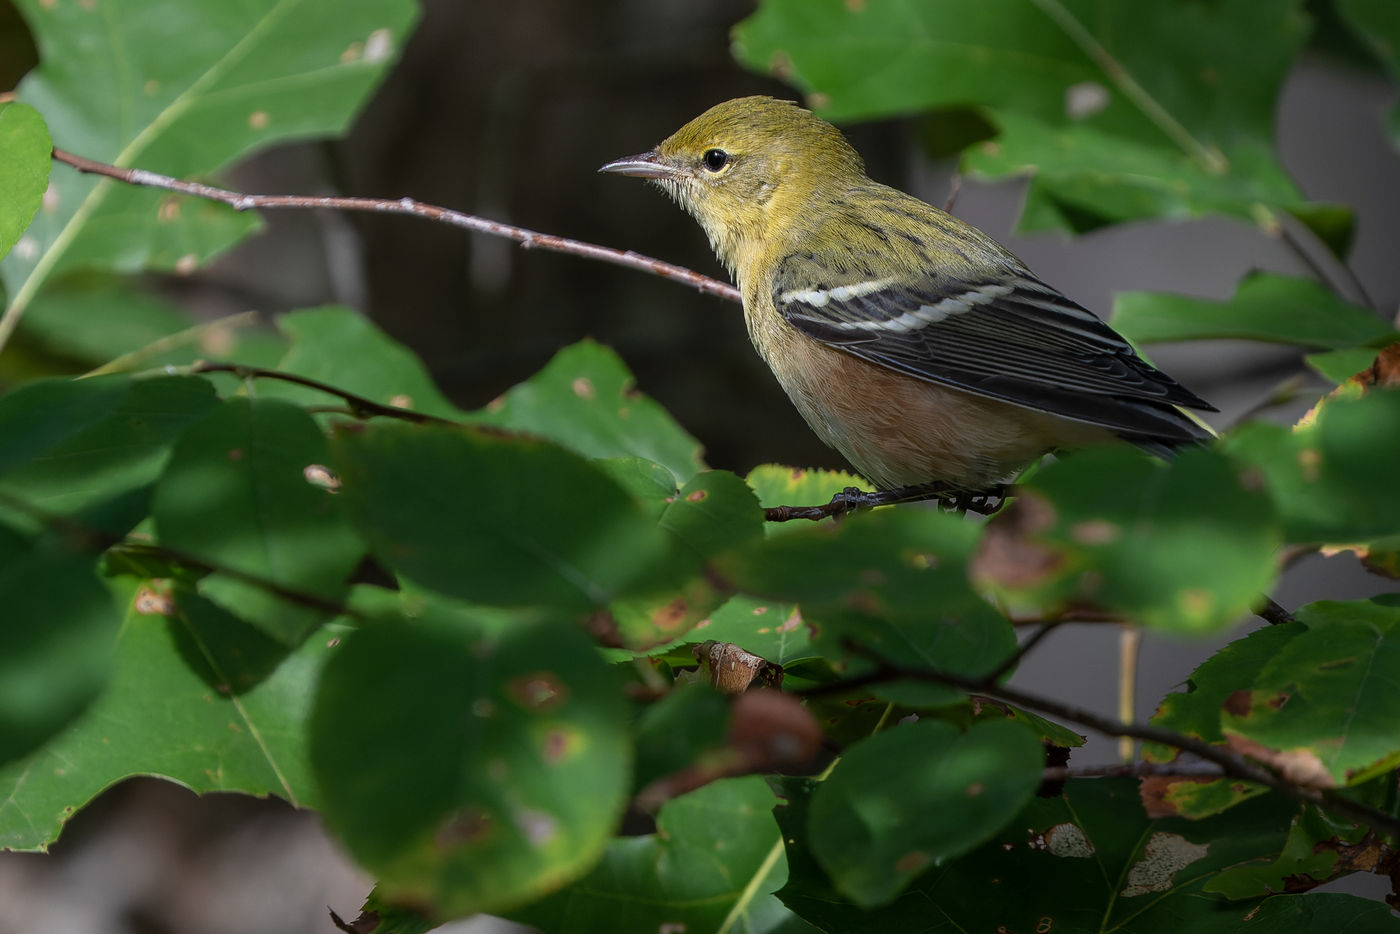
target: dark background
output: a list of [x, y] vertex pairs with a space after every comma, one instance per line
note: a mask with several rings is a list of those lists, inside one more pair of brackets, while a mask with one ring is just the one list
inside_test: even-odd
[[[643, 252], [724, 278], [699, 228], [656, 189], [633, 180], [595, 174], [610, 159], [647, 149], [707, 106], [753, 92], [795, 98], [792, 88], [738, 69], [728, 53], [728, 30], [754, 6], [742, 1], [425, 0], [423, 20], [400, 62], [345, 141], [283, 147], [257, 156], [230, 174], [234, 187], [258, 193], [337, 193], [415, 198], [550, 233]], [[351, 304], [421, 355], [451, 398], [467, 407], [482, 405], [540, 368], [559, 348], [586, 336], [615, 347], [648, 392], [704, 444], [710, 465], [743, 473], [760, 462], [842, 467], [802, 423], [748, 344], [739, 307], [658, 278], [406, 218], [297, 212], [267, 215], [268, 231], [193, 277], [157, 283], [178, 300], [211, 315], [257, 309], [269, 314], [332, 302]], [[196, 796], [147, 779], [121, 786], [76, 820], [50, 858], [0, 853], [0, 933], [326, 931], [325, 904], [352, 916], [369, 883], [342, 862], [312, 816], [239, 796]], [[953, 211], [1006, 243], [1046, 280], [1105, 316], [1117, 291], [1151, 289], [1225, 298], [1250, 268], [1304, 272], [1286, 249], [1243, 224], [1214, 219], [1186, 223], [1125, 225], [1081, 238], [1013, 236], [1022, 184], [966, 181]], [[1400, 160], [1379, 129], [1392, 92], [1356, 62], [1313, 53], [1286, 85], [1277, 120], [1281, 157], [1311, 199], [1349, 202], [1360, 214], [1353, 266], [1376, 305], [1392, 316], [1400, 299]], [[1213, 423], [1225, 427], [1291, 377], [1306, 380], [1297, 401], [1264, 417], [1295, 419], [1324, 386], [1301, 369], [1299, 353], [1231, 342], [1149, 348], [1158, 363], [1223, 410]], [[1115, 710], [1117, 628], [1080, 625], [1057, 633], [1032, 654], [1016, 684], [1081, 706]], [[950, 190], [951, 163], [930, 162], [919, 145], [926, 126], [913, 119], [846, 128], [875, 178], [942, 204]], [[1274, 594], [1283, 605], [1364, 595], [1388, 588], [1344, 557], [1306, 559], [1283, 580]], [[1138, 697], [1142, 717], [1210, 651], [1257, 623], [1243, 620], [1241, 629], [1203, 644], [1146, 640]], [[9, 5], [0, 0], [0, 87], [20, 76], [33, 54]], [[1097, 738], [1073, 760], [1078, 764], [1113, 761], [1114, 744]]]

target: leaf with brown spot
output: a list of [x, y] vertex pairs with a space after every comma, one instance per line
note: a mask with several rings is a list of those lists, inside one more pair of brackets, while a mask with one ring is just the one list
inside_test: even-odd
[[1272, 764], [1306, 786], [1322, 788], [1358, 783], [1400, 764], [1400, 607], [1375, 601], [1320, 602], [1301, 608], [1296, 615], [1308, 629], [1285, 643], [1264, 663], [1250, 690], [1247, 706], [1236, 703], [1221, 719], [1231, 746]]

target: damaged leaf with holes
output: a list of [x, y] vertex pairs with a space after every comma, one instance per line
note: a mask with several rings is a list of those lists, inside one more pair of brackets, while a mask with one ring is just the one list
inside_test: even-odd
[[[929, 931], [929, 918], [943, 919], [953, 931], [1075, 931], [1130, 930], [1137, 934], [1233, 934], [1257, 929], [1247, 922], [1262, 919], [1258, 930], [1333, 930], [1358, 920], [1374, 926], [1354, 930], [1400, 931], [1400, 924], [1385, 905], [1350, 895], [1232, 899], [1209, 889], [1209, 882], [1239, 863], [1282, 851], [1295, 807], [1273, 796], [1250, 801], [1222, 815], [1199, 821], [1146, 819], [1131, 779], [1078, 779], [1068, 782], [1062, 797], [1034, 798], [981, 846], [956, 861], [923, 871], [890, 903], [868, 909], [843, 896], [814, 853], [812, 805], [820, 783], [790, 778], [781, 784], [787, 803], [776, 811], [787, 844], [789, 882], [777, 895], [796, 913], [826, 931]], [[1301, 920], [1311, 920], [1316, 927], [1294, 926]]]

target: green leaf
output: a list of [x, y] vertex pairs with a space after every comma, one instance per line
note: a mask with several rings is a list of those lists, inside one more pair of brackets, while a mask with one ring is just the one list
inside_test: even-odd
[[[134, 380], [123, 377], [102, 377], [78, 382], [52, 381], [23, 387], [0, 400], [0, 412], [28, 413], [26, 429], [9, 422], [19, 436], [0, 431], [16, 441], [16, 448], [26, 448], [35, 431], [54, 433], [51, 442], [30, 449], [28, 461], [0, 478], [0, 492], [49, 512], [70, 516], [152, 484], [166, 464], [174, 441], [186, 428], [206, 416], [218, 403], [209, 382], [195, 377], [162, 377]], [[125, 534], [130, 526], [99, 524], [95, 527], [116, 534]]]
[[94, 555], [84, 553], [60, 535], [43, 535], [31, 540], [0, 524], [0, 607], [4, 608], [0, 632], [0, 750], [0, 763], [6, 763], [34, 750], [78, 714], [92, 701], [107, 680], [120, 611], [96, 576]]
[[1288, 207], [1288, 212], [1304, 225], [1339, 261], [1345, 262], [1355, 239], [1357, 220], [1355, 212], [1349, 205], [1331, 203], [1314, 202]]
[[1310, 206], [1299, 200], [1293, 182], [1274, 159], [1271, 149], [1254, 143], [1234, 153], [1230, 172], [1212, 171], [1158, 140], [1140, 141], [1084, 125], [1059, 126], [1014, 112], [1000, 111], [992, 117], [1001, 130], [996, 140], [969, 149], [962, 165], [971, 176], [992, 179], [1028, 175], [1027, 201], [1018, 225], [1021, 231], [1064, 231], [1082, 235], [1109, 224], [1146, 218], [1185, 219], [1209, 213], [1220, 213], [1260, 223], [1260, 204], [1279, 205], [1295, 213], [1305, 213]]
[[654, 584], [657, 568], [671, 564], [670, 543], [626, 492], [591, 463], [547, 442], [481, 430], [377, 422], [366, 426], [347, 426], [334, 437], [334, 457], [352, 517], [382, 562], [422, 585], [469, 600], [505, 606], [550, 605], [582, 612]]
[[726, 549], [738, 547], [763, 535], [763, 517], [754, 494], [742, 479], [726, 471], [705, 471], [696, 475], [679, 490], [660, 516], [660, 524], [700, 558], [708, 558]]
[[1272, 124], [1276, 99], [1308, 32], [1299, 0], [1224, 0], [1210, 4], [1149, 0], [1123, 4], [1078, 0], [989, 0], [972, 5], [952, 0], [929, 0], [918, 4], [846, 3], [836, 0], [764, 0], [755, 14], [735, 27], [735, 56], [747, 67], [772, 73], [806, 91], [808, 103], [832, 120], [857, 120], [930, 110], [981, 107], [1000, 130], [999, 138], [969, 154], [967, 169], [995, 176], [1034, 170], [1023, 227], [1079, 231], [1135, 217], [1182, 216], [1214, 211], [1259, 221], [1259, 204], [1295, 209], [1302, 199], [1273, 154]]
[[[390, 338], [364, 316], [348, 308], [331, 306], [317, 309], [297, 311], [278, 317], [277, 327], [290, 340], [290, 347], [275, 369], [314, 379], [380, 403], [449, 419], [461, 418], [465, 415], [445, 398], [432, 380], [422, 362], [406, 347]], [[337, 400], [313, 389], [267, 380], [259, 384], [259, 394], [292, 400], [305, 405], [335, 404]]]
[[703, 563], [720, 551], [762, 536], [762, 517], [751, 491], [739, 477], [723, 471], [701, 471], [679, 491], [673, 490], [658, 517], [659, 527], [671, 535], [677, 560], [657, 566], [656, 575], [642, 595], [612, 602], [609, 612], [622, 644], [649, 653], [676, 643], [724, 603], [731, 593], [719, 586], [705, 572]]
[[81, 381], [54, 379], [29, 383], [0, 396], [0, 437], [4, 437], [6, 443], [0, 449], [0, 475], [6, 474], [18, 467], [48, 454], [110, 415], [131, 392], [132, 382], [119, 376]]
[[339, 601], [348, 590], [347, 578], [367, 549], [350, 528], [337, 497], [312, 481], [307, 471], [324, 470], [329, 456], [324, 436], [307, 413], [284, 401], [240, 398], [229, 400], [182, 435], [153, 494], [152, 511], [160, 544], [208, 563], [216, 570], [199, 583], [199, 593], [289, 646], [296, 644], [333, 613], [312, 603], [295, 601], [271, 591], [269, 584], [322, 603]]
[[698, 442], [683, 430], [659, 404], [636, 390], [631, 374], [613, 351], [592, 341], [583, 341], [561, 350], [539, 373], [508, 391], [505, 395], [474, 415], [474, 421], [545, 437], [590, 458], [637, 456], [667, 467], [682, 484], [704, 467]]
[[361, 863], [377, 874], [387, 901], [413, 905], [440, 918], [500, 910], [531, 901], [579, 876], [595, 863], [613, 832], [626, 797], [631, 760], [620, 683], [597, 656], [585, 633], [568, 624], [524, 622], [505, 627], [478, 621], [473, 613], [429, 602], [414, 619], [385, 618], [348, 637], [322, 678], [311, 723], [310, 746], [326, 819]]
[[1113, 318], [1114, 328], [1132, 341], [1141, 342], [1236, 338], [1332, 349], [1347, 348], [1400, 338], [1400, 333], [1372, 312], [1345, 301], [1323, 285], [1310, 280], [1258, 272], [1242, 280], [1233, 299], [1222, 301], [1159, 293], [1131, 292], [1118, 295]]
[[849, 748], [827, 779], [818, 786], [812, 797], [808, 831], [813, 852], [840, 892], [859, 905], [872, 906], [890, 903], [914, 877], [927, 869], [952, 860], [987, 840], [1017, 814], [1039, 786], [1044, 762], [1043, 750], [1033, 731], [1011, 721], [992, 721], [975, 725], [965, 733], [942, 721], [922, 721], [879, 733]]
[[1400, 608], [1368, 601], [1342, 602], [1323, 601], [1301, 609], [1298, 616], [1309, 628], [1286, 644], [1264, 665], [1248, 694], [1235, 700], [1222, 721], [1224, 731], [1266, 747], [1268, 760], [1309, 783], [1354, 785], [1400, 764], [1400, 624]]
[[797, 607], [789, 602], [765, 600], [738, 594], [716, 609], [690, 633], [691, 641], [711, 640], [736, 644], [747, 651], [779, 665], [788, 665], [818, 656], [811, 646], [810, 633]]
[[[1261, 628], [1227, 645], [1197, 667], [1186, 683], [1186, 691], [1167, 695], [1152, 718], [1152, 725], [1216, 744], [1224, 744], [1226, 740], [1220, 725], [1227, 702], [1252, 684], [1266, 663], [1291, 640], [1306, 630], [1302, 623], [1288, 623]], [[1154, 816], [1178, 815], [1195, 819], [1212, 815], [1267, 791], [1264, 786], [1235, 779], [1177, 778], [1169, 775], [1147, 779], [1143, 785], [1144, 802]], [[1178, 757], [1176, 748], [1148, 742], [1143, 749], [1144, 759], [1166, 763]]]
[[516, 920], [556, 934], [584, 934], [597, 931], [763, 931], [769, 928], [747, 925], [742, 921], [786, 881], [780, 836], [772, 817], [773, 793], [760, 777], [722, 780], [666, 803], [659, 811], [656, 834], [612, 840], [598, 868], [569, 888], [511, 915]]
[[1257, 930], [1292, 930], [1251, 925], [1245, 920], [1266, 912], [1276, 918], [1269, 901], [1232, 902], [1202, 889], [1223, 870], [1281, 849], [1295, 806], [1274, 796], [1253, 800], [1227, 813], [1201, 821], [1146, 819], [1133, 780], [1082, 779], [1068, 782], [1062, 797], [1034, 798], [981, 847], [916, 878], [895, 901], [881, 908], [866, 911], [842, 897], [814, 858], [815, 798], [823, 789], [806, 782], [786, 781], [789, 805], [776, 811], [789, 850], [789, 883], [778, 896], [806, 920], [830, 931], [878, 931], [899, 934], [932, 931], [1035, 931], [1051, 918], [1054, 932], [1131, 931], [1135, 934], [1242, 934]]
[[[229, 5], [169, 5], [157, 0], [120, 0], [118, 7], [22, 0], [17, 4], [42, 51], [42, 64], [19, 85], [18, 97], [42, 113], [58, 146], [93, 159], [183, 177], [214, 172], [253, 150], [282, 141], [341, 133], [389, 64], [416, 14], [409, 0], [383, 0], [346, 6], [327, 0], [261, 0]], [[1, 268], [16, 313], [26, 307], [52, 275], [81, 266], [127, 271], [176, 268], [205, 260], [252, 231], [258, 220], [224, 206], [200, 202], [64, 170], [54, 174], [49, 198], [28, 231], [36, 246], [23, 256], [11, 255]]]
[[1202, 633], [1222, 629], [1250, 610], [1272, 581], [1279, 534], [1268, 498], [1244, 483], [1231, 463], [1219, 453], [1205, 448], [1185, 450], [1167, 464], [1122, 445], [1078, 451], [1050, 464], [1024, 483], [1025, 491], [1015, 504], [992, 520], [974, 575], [1010, 600], [1025, 600], [1036, 606], [1093, 605], [1119, 612], [1149, 627], [1178, 633]]
[[[1150, 720], [1152, 725], [1212, 743], [1223, 743], [1225, 739], [1220, 726], [1225, 704], [1234, 693], [1249, 687], [1267, 662], [1307, 628], [1302, 623], [1284, 623], [1278, 625], [1264, 626], [1226, 645], [1199, 665], [1185, 682], [1185, 691], [1167, 695]], [[1145, 744], [1144, 757], [1152, 761], [1171, 761], [1176, 755], [1174, 748], [1156, 744]]]
[[1219, 893], [1235, 899], [1257, 897], [1326, 882], [1350, 871], [1340, 867], [1339, 847], [1355, 845], [1370, 831], [1369, 827], [1335, 821], [1314, 805], [1304, 805], [1291, 824], [1285, 845], [1276, 859], [1264, 864], [1253, 862], [1227, 870], [1205, 885], [1205, 891]]
[[1318, 407], [1315, 417], [1295, 429], [1259, 422], [1247, 423], [1232, 433], [1225, 444], [1229, 453], [1262, 479], [1290, 542], [1358, 543], [1393, 536], [1400, 531], [1400, 486], [1394, 482], [1394, 465], [1400, 462], [1400, 432], [1378, 428], [1400, 424], [1400, 391], [1376, 389], [1358, 398], [1332, 397]]
[[132, 581], [117, 584], [128, 607], [116, 644], [114, 673], [108, 688], [77, 721], [28, 758], [0, 769], [0, 847], [19, 850], [45, 849], [77, 806], [121, 779], [136, 774], [163, 776], [197, 791], [238, 791], [256, 795], [276, 794], [299, 806], [316, 807], [303, 746], [303, 724], [317, 672], [334, 639], [309, 639], [261, 683], [241, 693], [225, 693], [210, 686], [231, 684], [226, 672], [218, 668], [184, 618], [157, 614], [174, 610], [166, 601], [148, 599], [151, 591]]
[[[1337, 0], [1335, 6], [1343, 22], [1350, 26], [1357, 36], [1372, 52], [1390, 74], [1392, 81], [1400, 80], [1400, 19], [1393, 4], [1387, 0]], [[1387, 125], [1393, 146], [1400, 150], [1400, 108], [1393, 108], [1390, 113]]]
[[[988, 673], [1015, 648], [1015, 636], [1009, 623], [969, 588], [965, 564], [977, 542], [978, 528], [954, 516], [927, 509], [892, 509], [851, 516], [840, 523], [809, 524], [798, 531], [767, 538], [720, 558], [715, 565], [742, 592], [771, 600], [798, 603], [817, 652], [834, 661], [850, 654], [844, 646], [852, 642], [893, 662], [923, 666], [970, 676]], [[921, 683], [893, 683], [873, 689], [880, 698], [919, 707], [954, 703], [962, 694], [951, 688]], [[857, 654], [837, 666], [846, 674], [859, 674], [873, 664]]]
[[644, 710], [636, 725], [636, 759], [633, 788], [639, 790], [658, 778], [681, 770], [706, 757], [715, 755], [726, 746], [730, 719], [730, 699], [704, 682], [698, 681], [679, 685]]
[[1306, 355], [1304, 359], [1308, 366], [1333, 383], [1342, 384], [1360, 372], [1370, 367], [1376, 359], [1377, 353], [1375, 347], [1363, 346]]
[[52, 144], [42, 117], [33, 108], [21, 103], [11, 101], [0, 103], [0, 260], [4, 257], [18, 241], [38, 209], [48, 184]]

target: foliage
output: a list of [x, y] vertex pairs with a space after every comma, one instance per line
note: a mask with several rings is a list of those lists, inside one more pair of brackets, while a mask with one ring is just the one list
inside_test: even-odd
[[[1272, 275], [1247, 278], [1230, 301], [1132, 294], [1118, 321], [1135, 340], [1257, 339], [1341, 355], [1373, 370], [1326, 400], [1296, 429], [1254, 421], [1167, 464], [1125, 448], [1072, 453], [1028, 476], [1013, 504], [987, 522], [906, 506], [813, 525], [765, 523], [764, 506], [821, 503], [858, 477], [772, 466], [742, 477], [705, 465], [698, 442], [635, 386], [621, 358], [593, 342], [565, 348], [537, 375], [478, 412], [453, 406], [413, 355], [347, 308], [285, 314], [275, 334], [219, 332], [142, 291], [128, 273], [194, 268], [255, 230], [253, 216], [50, 167], [49, 141], [87, 157], [185, 176], [204, 176], [275, 140], [340, 132], [402, 43], [415, 14], [404, 0], [172, 4], [124, 0], [100, 23], [92, 4], [20, 1], [43, 60], [0, 111], [0, 250], [6, 295], [0, 372], [29, 375], [0, 396], [0, 841], [10, 849], [46, 849], [75, 809], [126, 775], [157, 774], [197, 789], [273, 794], [315, 809], [379, 884], [371, 903], [387, 931], [486, 910], [552, 930], [1099, 930], [1400, 929], [1384, 905], [1306, 889], [1352, 871], [1394, 871], [1400, 612], [1394, 599], [1320, 603], [1224, 647], [1161, 705], [1147, 757], [1168, 771], [1186, 745], [1228, 770], [1042, 785], [1046, 748], [1077, 745], [1073, 712], [1049, 697], [1013, 706], [995, 699], [1017, 649], [1013, 618], [1110, 617], [1179, 637], [1218, 634], [1258, 607], [1289, 547], [1344, 546], [1393, 574], [1400, 532], [1400, 437], [1394, 330], [1317, 283]], [[1296, 0], [1107, 4], [1070, 0], [921, 3], [768, 0], [735, 31], [737, 57], [792, 81], [833, 119], [975, 107], [999, 135], [967, 153], [965, 166], [986, 176], [1033, 170], [1026, 226], [1080, 231], [1125, 220], [1218, 212], [1275, 229], [1287, 211], [1345, 259], [1349, 210], [1306, 202], [1272, 155], [1272, 109], [1310, 25]], [[782, 669], [787, 693], [752, 705], [693, 684], [697, 646], [710, 640]], [[1342, 19], [1394, 69], [1395, 8], [1341, 1]], [[191, 364], [216, 344], [233, 362], [277, 371], [241, 379]], [[70, 378], [115, 356], [105, 375]]]

